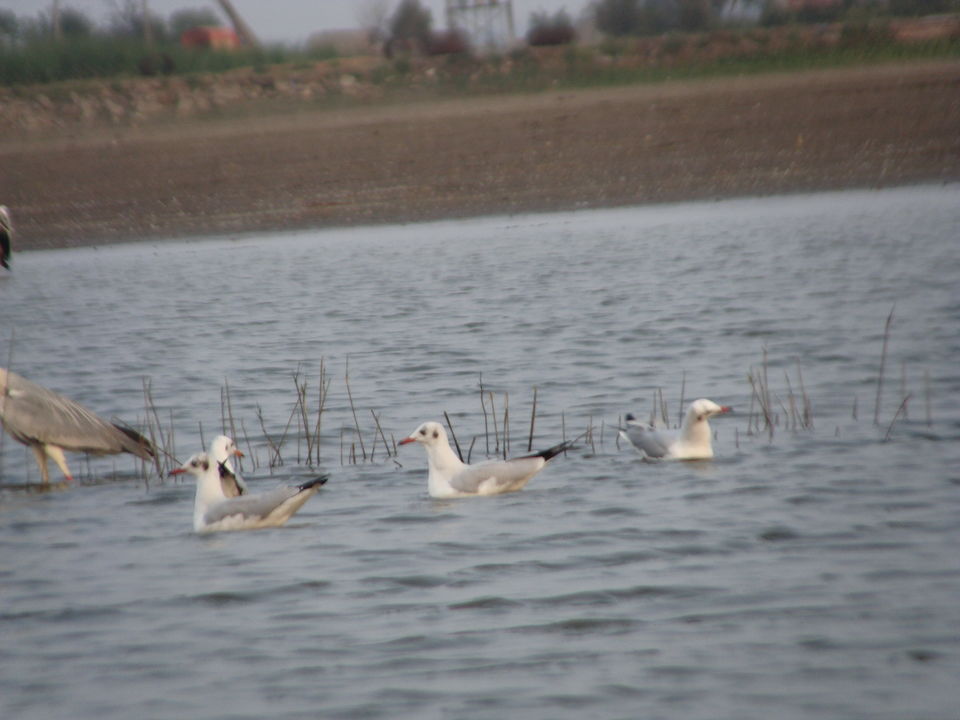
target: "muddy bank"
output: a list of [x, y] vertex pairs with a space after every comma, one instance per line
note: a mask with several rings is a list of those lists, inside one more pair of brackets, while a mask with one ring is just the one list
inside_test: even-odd
[[488, 214], [612, 206], [690, 199], [960, 180], [960, 62], [950, 61], [498, 97], [170, 123], [141, 128], [102, 128], [74, 134], [0, 141], [0, 202], [12, 207], [20, 250], [124, 240], [258, 230], [409, 221]]

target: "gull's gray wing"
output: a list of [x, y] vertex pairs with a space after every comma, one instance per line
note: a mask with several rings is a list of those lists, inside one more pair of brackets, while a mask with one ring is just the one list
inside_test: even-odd
[[[10, 434], [20, 441], [29, 444], [36, 442], [54, 445], [70, 451], [106, 454], [129, 452], [145, 459], [151, 456], [150, 444], [137, 441], [135, 432], [119, 427], [101, 418], [91, 411], [66, 397], [26, 379], [10, 371], [6, 371], [6, 393], [0, 405], [3, 423]], [[0, 381], [0, 392], [5, 384]]]
[[482, 484], [493, 479], [497, 488], [508, 487], [523, 481], [538, 472], [545, 465], [545, 460], [540, 456], [531, 456], [504, 461], [493, 460], [468, 466], [450, 480], [450, 485], [458, 491], [466, 493], [478, 493]]
[[204, 522], [209, 525], [231, 516], [240, 515], [246, 518], [265, 518], [287, 501], [301, 493], [310, 490], [315, 486], [324, 484], [327, 479], [326, 475], [298, 486], [280, 486], [272, 490], [254, 495], [245, 495], [227, 499], [207, 509], [204, 518]]
[[628, 425], [627, 429], [621, 430], [621, 435], [637, 448], [653, 459], [668, 456], [669, 450], [670, 438], [659, 431], [639, 425]]
[[263, 518], [267, 516], [286, 501], [295, 496], [301, 491], [296, 487], [282, 486], [269, 491], [255, 495], [246, 495], [229, 498], [209, 508], [204, 516], [204, 521], [209, 525], [230, 516], [239, 515], [244, 517]]

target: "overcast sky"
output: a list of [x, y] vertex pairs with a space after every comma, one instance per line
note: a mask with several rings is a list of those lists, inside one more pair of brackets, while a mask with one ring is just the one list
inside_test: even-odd
[[[368, 0], [233, 0], [233, 4], [259, 38], [266, 42], [301, 43], [311, 34], [320, 30], [354, 28], [359, 26], [359, 10]], [[531, 13], [542, 11], [553, 13], [564, 8], [575, 20], [590, 0], [513, 0], [514, 23], [518, 34], [523, 36]], [[124, 5], [124, 0], [61, 0], [61, 7], [70, 7], [85, 13], [98, 23], [102, 23], [116, 7]], [[147, 0], [150, 11], [166, 19], [177, 9], [211, 8], [221, 15], [219, 3], [212, 0]], [[17, 15], [33, 16], [53, 6], [51, 0], [0, 0], [0, 8], [12, 10]], [[421, 4], [431, 10], [435, 28], [445, 27], [445, 0], [421, 0]], [[389, 0], [388, 4], [392, 12], [401, 0]]]

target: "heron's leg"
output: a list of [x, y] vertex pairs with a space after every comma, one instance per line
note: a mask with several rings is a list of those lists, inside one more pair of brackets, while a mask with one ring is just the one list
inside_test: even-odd
[[68, 482], [73, 482], [73, 478], [67, 465], [62, 449], [54, 445], [48, 445], [43, 446], [47, 456], [49, 456], [58, 466]]
[[41, 473], [41, 482], [45, 485], [49, 483], [49, 476], [47, 464], [47, 458], [42, 445], [33, 444], [30, 446], [33, 451]]

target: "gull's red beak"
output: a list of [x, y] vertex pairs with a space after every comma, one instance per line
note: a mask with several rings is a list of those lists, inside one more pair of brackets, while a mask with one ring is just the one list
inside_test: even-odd
[[182, 474], [184, 474], [188, 471], [181, 467], [180, 467], [172, 469], [167, 475], [172, 476]]
[[733, 412], [733, 408], [730, 406], [721, 406], [720, 412], [721, 414]]
[[237, 448], [236, 447], [233, 454], [238, 457], [242, 457], [241, 458], [245, 457], [244, 453]]
[[407, 437], [399, 441], [398, 445], [402, 445], [417, 441], [414, 437]]

